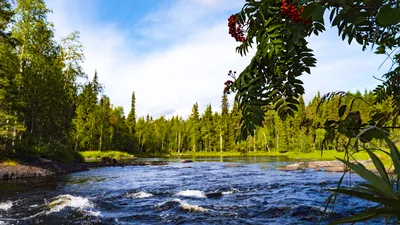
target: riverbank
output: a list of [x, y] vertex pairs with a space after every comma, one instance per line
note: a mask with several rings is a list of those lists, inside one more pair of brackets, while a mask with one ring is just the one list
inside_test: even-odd
[[134, 159], [136, 158], [134, 155], [124, 152], [112, 150], [107, 150], [109, 151], [82, 151], [78, 152], [85, 160], [86, 161], [99, 161], [103, 158], [105, 157], [110, 158], [114, 158], [118, 160], [123, 159]]
[[40, 161], [28, 163], [23, 163], [14, 165], [0, 164], [0, 180], [19, 179], [23, 178], [40, 177], [59, 175], [68, 173], [85, 171], [89, 169], [84, 163], [66, 163], [58, 162], [50, 160], [40, 160]]
[[20, 179], [25, 178], [29, 178], [51, 176], [66, 174], [75, 172], [79, 172], [86, 171], [92, 168], [106, 167], [121, 166], [146, 166], [165, 165], [169, 163], [162, 161], [143, 161], [121, 162], [116, 161], [110, 162], [84, 162], [64, 163], [51, 160], [41, 159], [37, 161], [29, 163], [19, 163], [11, 164], [7, 163], [3, 164], [0, 164], [0, 180]]
[[[301, 162], [290, 164], [286, 166], [276, 168], [279, 170], [285, 171], [304, 170], [310, 169], [312, 170], [330, 172], [345, 172], [349, 170], [349, 168], [342, 162], [338, 160], [333, 160], [335, 161], [319, 161]], [[371, 171], [375, 173], [379, 173], [378, 172], [374, 165], [372, 160], [370, 159], [368, 160], [364, 160], [358, 161], [356, 162], [362, 165]], [[394, 168], [389, 165], [385, 166], [387, 174], [391, 174], [395, 172]], [[355, 161], [350, 161], [353, 162]]]
[[[338, 152], [334, 150], [324, 150], [321, 156], [321, 151], [315, 151], [307, 153], [301, 152], [291, 152], [281, 153], [277, 151], [265, 152], [267, 151], [255, 151], [243, 153], [241, 152], [193, 152], [175, 153], [171, 153], [171, 157], [193, 158], [200, 157], [221, 157], [219, 156], [228, 157], [253, 156], [281, 157], [284, 157], [290, 159], [295, 159], [302, 160], [300, 159], [309, 160], [317, 160], [330, 161], [337, 160], [336, 157], [344, 159], [345, 153], [343, 152]], [[360, 160], [369, 160], [369, 155], [365, 152], [358, 152], [353, 155], [355, 159]]]

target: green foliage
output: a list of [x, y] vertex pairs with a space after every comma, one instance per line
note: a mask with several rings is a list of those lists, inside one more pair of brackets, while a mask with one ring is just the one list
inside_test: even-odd
[[117, 151], [105, 150], [107, 151], [82, 151], [78, 153], [84, 158], [87, 159], [100, 159], [104, 157], [116, 158], [117, 159], [127, 158], [131, 158], [134, 156], [130, 154], [125, 152]]
[[398, 178], [400, 170], [400, 163], [399, 159], [400, 154], [395, 144], [387, 138], [384, 138], [390, 150], [387, 154], [391, 156], [392, 161], [391, 163], [395, 166], [396, 176], [392, 176], [388, 174], [387, 170], [379, 157], [377, 157], [375, 153], [368, 149], [366, 149], [374, 164], [377, 171], [377, 173], [372, 172], [360, 164], [354, 163], [339, 159], [368, 183], [353, 187], [330, 189], [330, 191], [366, 200], [378, 204], [372, 207], [371, 207], [360, 213], [334, 221], [330, 224], [337, 224], [353, 222], [358, 222], [368, 220], [379, 217], [386, 217], [387, 221], [399, 222], [400, 216], [399, 212], [400, 206], [400, 197], [398, 193]]
[[126, 122], [128, 127], [131, 134], [135, 134], [136, 116], [136, 112], [135, 105], [136, 103], [135, 92], [133, 92], [131, 98], [131, 109], [128, 115]]
[[[289, 18], [281, 12], [281, 0], [264, 0], [260, 1], [248, 0], [241, 11], [235, 15], [247, 35], [246, 39], [236, 50], [242, 55], [246, 54], [255, 44], [256, 53], [249, 65], [241, 72], [230, 87], [230, 91], [236, 92], [236, 98], [243, 113], [243, 119], [240, 140], [245, 140], [249, 134], [254, 135], [255, 126], [262, 126], [264, 110], [276, 110], [280, 118], [284, 120], [289, 116], [293, 117], [299, 106], [298, 98], [304, 93], [303, 83], [296, 78], [305, 73], [310, 73], [310, 68], [315, 66], [316, 60], [312, 54], [312, 50], [308, 48], [306, 38], [312, 35], [317, 35], [325, 30], [324, 14], [327, 10], [331, 11], [329, 19], [332, 26], [337, 27], [339, 35], [343, 40], [347, 39], [349, 44], [355, 39], [365, 50], [368, 45], [377, 46], [377, 54], [387, 54], [386, 50], [392, 51], [388, 57], [392, 55], [398, 47], [400, 39], [399, 35], [400, 10], [396, 1], [389, 0], [375, 1], [356, 0], [351, 2], [331, 0], [325, 1], [317, 1], [305, 0], [292, 3], [305, 7], [301, 14], [303, 19], [311, 18], [312, 23], [300, 23]], [[397, 67], [385, 75], [386, 81], [375, 90], [379, 100], [385, 100], [389, 96], [394, 96], [393, 106], [397, 107], [400, 101], [398, 89], [394, 87], [393, 82], [399, 82], [396, 78], [400, 69]], [[398, 66], [400, 57], [397, 52], [393, 58], [393, 64]]]
[[[389, 72], [384, 74], [382, 82], [374, 91], [375, 98], [362, 99], [361, 93], [356, 93], [352, 101], [341, 105], [341, 100], [349, 94], [342, 92], [329, 93], [323, 97], [317, 107], [316, 114], [322, 115], [323, 120], [317, 121], [310, 118], [303, 119], [300, 126], [306, 129], [307, 133], [313, 133], [314, 143], [318, 142], [319, 127], [323, 124], [324, 132], [324, 137], [321, 143], [323, 149], [330, 148], [343, 149], [348, 158], [342, 162], [371, 184], [347, 190], [337, 188], [336, 192], [350, 195], [383, 204], [383, 208], [373, 208], [349, 218], [343, 218], [335, 223], [362, 221], [381, 216], [394, 216], [399, 218], [398, 207], [398, 193], [392, 188], [398, 181], [391, 181], [382, 162], [372, 151], [367, 151], [374, 163], [379, 175], [375, 174], [361, 165], [348, 162], [350, 155], [349, 146], [354, 144], [354, 150], [358, 151], [360, 146], [368, 149], [385, 139], [391, 150], [390, 155], [394, 165], [400, 168], [399, 155], [396, 146], [387, 138], [396, 131], [389, 132], [387, 125], [391, 119], [393, 126], [397, 124], [400, 113], [400, 91], [399, 86], [400, 66], [400, 53], [398, 49], [400, 44], [400, 6], [397, 0], [357, 0], [349, 1], [335, 0], [319, 1], [305, 0], [288, 2], [303, 7], [301, 14], [302, 20], [311, 19], [312, 23], [299, 23], [295, 17], [287, 18], [285, 13], [287, 2], [276, 0], [248, 0], [241, 11], [236, 15], [242, 26], [247, 26], [245, 30], [247, 37], [237, 49], [240, 54], [246, 54], [254, 41], [256, 46], [256, 53], [251, 62], [240, 74], [233, 84], [229, 86], [230, 91], [236, 92], [236, 98], [243, 113], [243, 117], [240, 140], [245, 140], [249, 134], [255, 136], [254, 131], [256, 126], [263, 126], [264, 114], [263, 110], [275, 110], [283, 121], [287, 120], [288, 116], [294, 117], [299, 105], [298, 98], [304, 91], [301, 81], [296, 82], [298, 76], [304, 73], [310, 73], [310, 67], [315, 66], [316, 61], [307, 45], [305, 38], [323, 31], [325, 23], [324, 15], [326, 11], [330, 11], [329, 21], [332, 26], [338, 28], [338, 36], [350, 44], [355, 40], [364, 50], [369, 46], [376, 47], [375, 54], [386, 54], [392, 61], [392, 66]], [[340, 100], [333, 106], [321, 111], [317, 110], [329, 99]], [[358, 100], [364, 101], [368, 106], [367, 110], [355, 110]], [[377, 103], [390, 102], [392, 107], [378, 109]], [[283, 138], [285, 144], [290, 143], [287, 135], [276, 135], [278, 144], [278, 140]], [[285, 127], [285, 121], [282, 126], [275, 122], [277, 128]], [[335, 109], [339, 109], [335, 116]]]

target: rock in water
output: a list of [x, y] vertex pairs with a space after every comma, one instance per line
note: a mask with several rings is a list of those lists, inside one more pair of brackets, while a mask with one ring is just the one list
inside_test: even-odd
[[102, 163], [117, 164], [118, 162], [115, 158], [107, 157], [102, 157], [101, 160]]
[[179, 162], [184, 163], [189, 163], [194, 161], [191, 160], [182, 160]]

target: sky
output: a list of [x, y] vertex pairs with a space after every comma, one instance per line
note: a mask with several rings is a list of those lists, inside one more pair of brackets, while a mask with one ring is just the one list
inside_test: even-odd
[[[132, 91], [136, 96], [136, 112], [138, 116], [150, 115], [156, 118], [163, 115], [169, 117], [179, 115], [185, 118], [190, 114], [193, 103], [198, 103], [200, 112], [203, 112], [208, 104], [212, 105], [213, 111], [220, 111], [220, 104], [225, 81], [229, 79], [227, 75], [229, 70], [240, 72], [247, 66], [251, 59], [251, 54], [242, 58], [235, 50], [237, 43], [228, 33], [227, 18], [241, 9], [245, 1], [240, 0], [69, 0], [47, 0], [46, 5], [54, 12], [47, 17], [55, 26], [55, 36], [59, 40], [77, 29], [80, 33], [85, 55], [84, 70], [91, 80], [96, 69], [100, 80], [104, 87], [104, 94], [109, 96], [114, 106], [123, 106], [125, 114], [129, 114]], [[317, 67], [311, 70], [311, 75], [304, 75], [299, 78], [304, 82], [306, 104], [319, 90], [322, 94], [332, 91], [358, 91], [371, 90], [380, 82], [372, 77], [380, 77], [387, 71], [390, 65], [379, 67], [386, 57], [376, 55], [370, 50], [363, 52], [360, 45], [349, 45], [338, 37], [336, 28], [328, 28], [326, 32], [319, 36], [310, 38], [309, 42], [318, 60]], [[229, 98], [232, 106], [234, 95], [230, 94]]]

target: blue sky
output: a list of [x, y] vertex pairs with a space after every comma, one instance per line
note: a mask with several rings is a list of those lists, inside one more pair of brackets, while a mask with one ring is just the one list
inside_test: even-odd
[[[197, 101], [202, 112], [208, 104], [212, 104], [214, 110], [219, 111], [221, 97], [228, 70], [242, 71], [250, 61], [250, 57], [242, 57], [235, 52], [236, 42], [228, 35], [227, 19], [231, 14], [239, 11], [244, 4], [244, 0], [74, 0], [47, 0], [48, 7], [53, 10], [53, 14], [49, 15], [49, 20], [54, 22], [58, 40], [76, 30], [80, 31], [86, 59], [83, 65], [85, 71], [91, 79], [96, 68], [101, 83], [105, 86], [105, 94], [109, 96], [113, 104], [124, 106], [125, 114], [129, 113], [131, 92], [135, 90], [137, 101], [136, 109], [139, 116], [149, 114], [155, 117], [163, 115], [170, 116], [179, 114], [185, 117], [189, 114], [194, 103]], [[306, 88], [305, 100], [309, 101], [318, 91], [324, 93], [337, 90], [354, 91], [374, 88], [378, 82], [372, 76], [380, 77], [388, 68], [389, 64], [378, 70], [379, 65], [383, 62], [385, 56], [378, 56], [369, 51], [363, 53], [358, 45], [349, 45], [338, 37], [336, 29], [329, 29], [323, 35], [310, 38], [310, 46], [314, 49], [318, 60], [317, 68], [312, 69], [312, 75], [301, 76]], [[230, 96], [231, 102], [234, 96]]]

